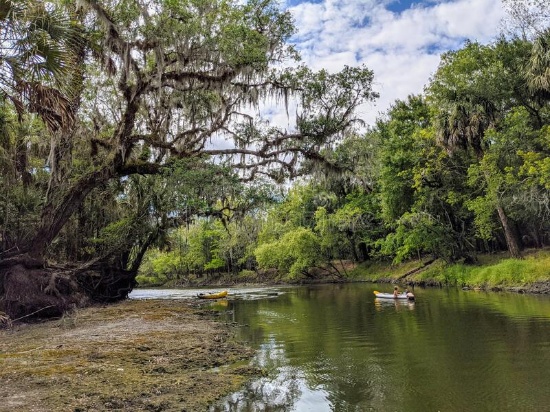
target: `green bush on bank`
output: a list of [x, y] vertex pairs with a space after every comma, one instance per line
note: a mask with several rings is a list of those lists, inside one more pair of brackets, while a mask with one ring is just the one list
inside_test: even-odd
[[438, 260], [424, 270], [421, 271], [411, 278], [415, 281], [431, 283], [436, 283], [448, 285], [462, 285], [465, 281], [467, 275], [466, 274], [470, 269], [469, 265], [462, 264], [457, 264], [447, 265], [443, 260]]
[[167, 281], [166, 277], [156, 276], [138, 275], [136, 278], [137, 284], [138, 282], [138, 287], [151, 287], [164, 286]]

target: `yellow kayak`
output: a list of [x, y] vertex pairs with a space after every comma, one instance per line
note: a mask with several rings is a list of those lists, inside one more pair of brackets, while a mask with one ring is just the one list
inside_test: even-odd
[[226, 297], [228, 293], [227, 291], [220, 291], [222, 292], [214, 293], [201, 293], [197, 294], [197, 297], [201, 299], [218, 299]]

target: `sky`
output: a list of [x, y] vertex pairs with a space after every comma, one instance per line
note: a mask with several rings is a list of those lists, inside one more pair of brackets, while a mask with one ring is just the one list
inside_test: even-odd
[[369, 124], [374, 124], [375, 119], [385, 112], [396, 99], [404, 99], [410, 94], [419, 94], [437, 69], [442, 52], [461, 49], [467, 39], [485, 44], [494, 41], [502, 29], [502, 20], [506, 15], [500, 0], [306, 0], [280, 0], [282, 6], [292, 12], [298, 32], [291, 40], [297, 47], [305, 64], [315, 70], [326, 69], [331, 72], [339, 71], [344, 65], [357, 66], [364, 64], [375, 73], [374, 88], [381, 96], [374, 104], [361, 109], [360, 116]]

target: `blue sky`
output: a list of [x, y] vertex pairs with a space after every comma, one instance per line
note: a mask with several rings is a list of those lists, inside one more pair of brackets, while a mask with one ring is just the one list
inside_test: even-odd
[[391, 11], [394, 12], [398, 13], [406, 10], [410, 8], [416, 3], [422, 3], [421, 1], [399, 0], [396, 0], [389, 2], [386, 8]]
[[288, 9], [294, 17], [298, 32], [293, 39], [303, 58], [303, 62], [314, 69], [340, 70], [344, 65], [354, 66], [364, 64], [375, 72], [375, 89], [381, 96], [375, 105], [363, 108], [361, 115], [370, 124], [397, 99], [404, 99], [410, 94], [421, 93], [439, 64], [441, 52], [461, 48], [466, 39], [487, 43], [493, 41], [500, 33], [505, 12], [500, 0], [306, 0], [280, 0], [282, 7]]

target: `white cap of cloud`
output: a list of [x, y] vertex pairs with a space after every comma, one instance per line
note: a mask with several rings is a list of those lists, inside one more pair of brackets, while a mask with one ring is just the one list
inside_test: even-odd
[[438, 66], [441, 52], [460, 48], [467, 39], [484, 43], [492, 41], [498, 36], [505, 11], [500, 0], [428, 0], [411, 2], [402, 0], [413, 5], [399, 13], [390, 11], [387, 6], [400, 0], [327, 0], [314, 2], [292, 0], [286, 2], [289, 11], [293, 14], [298, 32], [293, 39], [306, 65], [316, 70], [323, 69], [333, 72], [340, 70], [345, 65], [353, 66], [364, 64], [374, 71], [375, 79], [374, 89], [381, 94], [375, 108], [365, 109], [365, 122], [372, 124], [380, 112], [384, 112], [396, 99], [405, 99], [408, 95], [421, 93]]

